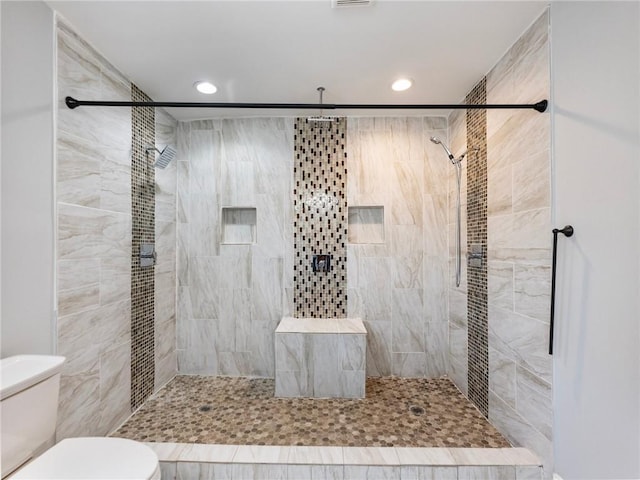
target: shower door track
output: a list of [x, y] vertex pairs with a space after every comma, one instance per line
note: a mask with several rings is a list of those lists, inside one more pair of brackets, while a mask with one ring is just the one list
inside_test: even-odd
[[297, 103], [266, 103], [190, 102], [122, 101], [80, 100], [67, 96], [64, 101], [68, 108], [73, 109], [81, 106], [130, 107], [193, 108], [227, 108], [250, 109], [313, 109], [334, 110], [343, 109], [366, 110], [383, 110], [387, 109], [398, 110], [469, 109], [532, 109], [541, 113], [546, 111], [549, 102], [545, 99], [533, 104], [329, 104], [323, 103], [319, 104]]

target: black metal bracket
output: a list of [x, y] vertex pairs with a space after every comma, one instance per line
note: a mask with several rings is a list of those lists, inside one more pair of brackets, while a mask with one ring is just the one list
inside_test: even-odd
[[274, 103], [237, 103], [215, 102], [211, 103], [195, 102], [117, 101], [99, 101], [79, 100], [67, 95], [65, 103], [69, 109], [74, 109], [80, 106], [132, 107], [190, 108], [229, 108], [252, 109], [306, 109], [325, 110], [348, 109], [364, 110], [381, 109], [403, 109], [422, 110], [445, 109], [532, 109], [541, 113], [546, 111], [549, 102], [545, 99], [533, 104], [328, 104], [322, 103], [318, 104]]
[[565, 237], [571, 237], [574, 233], [574, 229], [570, 224], [561, 229], [552, 229], [553, 237], [552, 264], [551, 293], [550, 320], [549, 351], [549, 355], [553, 355], [554, 320], [555, 306], [555, 292], [556, 274], [557, 252], [557, 243], [558, 233], [562, 233]]

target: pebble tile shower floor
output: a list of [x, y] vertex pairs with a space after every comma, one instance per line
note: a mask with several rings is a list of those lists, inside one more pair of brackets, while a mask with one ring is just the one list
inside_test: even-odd
[[487, 448], [510, 447], [509, 443], [498, 432], [461, 393], [449, 379], [367, 378], [365, 399], [336, 399], [274, 398], [274, 380], [261, 378], [193, 376], [177, 376], [154, 395], [112, 435], [147, 442], [161, 442], [250, 445], [358, 446], [367, 447], [466, 447]]

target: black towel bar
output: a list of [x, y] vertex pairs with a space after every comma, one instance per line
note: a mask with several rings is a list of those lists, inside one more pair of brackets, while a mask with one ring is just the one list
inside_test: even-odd
[[574, 233], [574, 229], [570, 224], [561, 229], [552, 229], [553, 237], [552, 264], [551, 293], [550, 320], [549, 351], [551, 356], [553, 353], [554, 319], [555, 301], [555, 288], [556, 272], [557, 250], [557, 243], [558, 233], [561, 233], [567, 237], [571, 237]]

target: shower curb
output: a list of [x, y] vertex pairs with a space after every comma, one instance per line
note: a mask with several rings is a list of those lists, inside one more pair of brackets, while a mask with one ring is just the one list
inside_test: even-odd
[[228, 479], [269, 478], [308, 480], [315, 478], [349, 479], [366, 478], [377, 473], [384, 473], [386, 478], [406, 479], [423, 478], [423, 474], [439, 473], [444, 478], [467, 478], [471, 475], [488, 480], [517, 480], [544, 479], [541, 460], [526, 448], [424, 448], [402, 447], [328, 447], [232, 445], [174, 443], [144, 443], [155, 451], [160, 460], [163, 480], [190, 478], [193, 474], [200, 478], [224, 478]]

